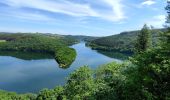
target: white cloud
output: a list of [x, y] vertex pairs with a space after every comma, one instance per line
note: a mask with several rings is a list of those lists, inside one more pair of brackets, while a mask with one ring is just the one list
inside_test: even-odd
[[162, 28], [164, 23], [165, 23], [166, 17], [165, 15], [158, 15], [156, 16], [155, 16], [150, 20], [146, 22], [148, 25], [151, 25], [155, 27], [156, 28]]
[[140, 4], [143, 5], [148, 5], [148, 6], [152, 5], [156, 3], [154, 0], [146, 0]]
[[24, 12], [20, 10], [18, 10], [6, 9], [5, 11], [0, 13], [0, 16], [3, 16], [13, 18], [23, 19], [37, 21], [56, 21], [56, 19], [50, 17], [39, 13], [34, 13]]
[[85, 4], [74, 3], [70, 1], [62, 0], [55, 1], [51, 0], [2, 0], [4, 1], [0, 1], [1, 2], [6, 4], [12, 7], [19, 8], [17, 9], [22, 9], [24, 7], [33, 8], [55, 13], [60, 13], [65, 14], [70, 16], [79, 17], [95, 17], [111, 21], [119, 21], [125, 18], [123, 8], [122, 0], [100, 0], [98, 1], [104, 3], [102, 4], [109, 7], [107, 8], [111, 8], [109, 9], [101, 11], [100, 10], [90, 6], [90, 3], [93, 3], [89, 1], [89, 4], [85, 3]]
[[46, 21], [52, 21], [56, 20], [47, 16], [43, 15], [36, 13], [38, 14], [34, 13], [35, 14], [31, 13], [16, 13], [18, 14], [14, 16], [13, 14], [13, 16], [17, 18], [25, 19], [32, 20], [36, 20], [43, 21], [41, 20]]
[[11, 6], [20, 8], [25, 7], [34, 8], [38, 9], [52, 12], [57, 13], [62, 13], [73, 16], [96, 16], [96, 13], [87, 5], [74, 4], [70, 2], [66, 1], [58, 2], [47, 0], [4, 0], [7, 2], [4, 2]]
[[112, 12], [109, 14], [105, 16], [104, 14], [103, 17], [113, 21], [118, 21], [123, 19], [126, 18], [124, 14], [123, 7], [123, 5], [121, 1], [123, 0], [103, 0], [103, 2], [104, 2], [112, 8]]

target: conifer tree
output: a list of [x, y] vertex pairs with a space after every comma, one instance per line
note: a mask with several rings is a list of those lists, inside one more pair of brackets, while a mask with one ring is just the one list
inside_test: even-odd
[[138, 36], [135, 48], [136, 48], [136, 52], [139, 53], [145, 51], [149, 48], [151, 47], [151, 33], [149, 27], [145, 24], [138, 35]]
[[165, 38], [164, 42], [163, 40], [165, 48], [165, 49], [169, 49], [170, 51], [170, 1], [167, 1], [167, 5], [165, 9], [166, 9], [168, 16], [167, 14], [166, 22], [167, 32], [163, 33], [163, 35]]

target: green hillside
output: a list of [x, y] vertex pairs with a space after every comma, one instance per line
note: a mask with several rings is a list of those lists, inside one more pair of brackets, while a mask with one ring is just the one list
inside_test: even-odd
[[[86, 45], [91, 47], [93, 49], [103, 50], [112, 51], [129, 52], [133, 52], [135, 42], [140, 31], [138, 30], [136, 31], [122, 32], [122, 33], [115, 35], [104, 37], [99, 38], [87, 43]], [[157, 45], [157, 44], [156, 40], [157, 41], [159, 37], [159, 32], [161, 31], [165, 31], [165, 29], [156, 29], [151, 31], [152, 33], [152, 41], [153, 45]]]
[[[0, 50], [3, 51], [14, 51], [31, 52], [36, 52], [49, 53], [53, 55], [56, 59], [57, 62], [63, 67], [69, 66], [74, 60], [76, 56], [76, 53], [74, 49], [68, 47], [76, 42], [76, 40], [69, 38], [67, 38], [63, 36], [48, 34], [43, 34], [35, 33], [37, 34], [19, 33], [0, 33], [0, 40], [3, 42], [0, 42]], [[64, 50], [62, 52], [58, 53], [56, 53], [62, 50], [60, 49]], [[66, 49], [61, 49], [64, 48]], [[67, 56], [66, 54], [67, 52]], [[68, 59], [65, 59], [66, 58]], [[58, 60], [59, 59], [61, 60]]]

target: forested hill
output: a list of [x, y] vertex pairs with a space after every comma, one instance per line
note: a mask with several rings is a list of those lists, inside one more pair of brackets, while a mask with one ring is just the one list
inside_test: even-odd
[[0, 32], [0, 40], [4, 40], [2, 39], [9, 41], [18, 40], [32, 38], [37, 38], [37, 39], [39, 38], [40, 40], [44, 38], [44, 39], [48, 39], [51, 40], [49, 39], [55, 40], [56, 43], [57, 41], [57, 44], [61, 44], [68, 45], [68, 46], [73, 44], [77, 42], [78, 41], [73, 38], [69, 37], [67, 37], [62, 35], [47, 33], [14, 33], [4, 32]]
[[92, 41], [99, 38], [100, 37], [91, 36], [77, 35], [65, 35], [65, 37], [75, 39], [75, 40], [88, 42]]
[[76, 41], [76, 40], [71, 38], [67, 38], [63, 36], [50, 34], [31, 33], [0, 33], [0, 50], [3, 51], [14, 51], [31, 52], [43, 52], [52, 54], [56, 59], [60, 66], [65, 67], [70, 65], [74, 60], [76, 56], [76, 51], [72, 48], [67, 47], [77, 42]]
[[[86, 45], [90, 46], [93, 49], [105, 50], [114, 51], [128, 52], [132, 52], [133, 51], [135, 42], [140, 31], [138, 30], [134, 31], [123, 32], [119, 34], [110, 36], [104, 37], [99, 38], [87, 43]], [[152, 41], [153, 45], [156, 45], [156, 42], [159, 37], [159, 32], [165, 31], [165, 29], [155, 29], [151, 31], [152, 33]]]

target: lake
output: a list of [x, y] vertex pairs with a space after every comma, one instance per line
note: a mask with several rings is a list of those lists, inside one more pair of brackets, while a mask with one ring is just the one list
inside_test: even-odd
[[69, 68], [65, 69], [60, 68], [55, 60], [52, 56], [47, 54], [31, 53], [11, 52], [1, 52], [0, 55], [0, 89], [4, 90], [17, 92], [20, 93], [24, 93], [31, 92], [36, 93], [40, 90], [44, 88], [53, 88], [57, 86], [58, 85], [63, 85], [66, 81], [67, 78], [69, 74], [78, 68], [84, 65], [88, 65], [90, 68], [94, 69], [98, 67], [100, 65], [115, 61], [117, 62], [121, 62], [122, 61], [117, 58], [116, 58], [104, 55], [106, 53], [101, 53], [95, 50], [91, 50], [90, 48], [86, 47], [84, 42], [70, 46], [73, 48], [77, 51], [77, 56], [75, 60], [71, 66]]

